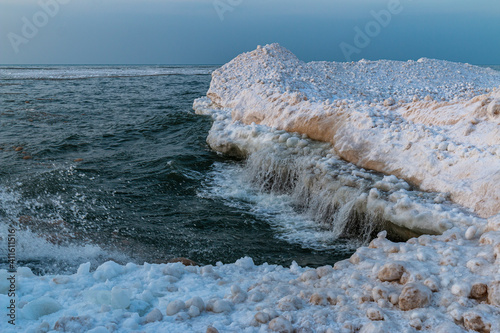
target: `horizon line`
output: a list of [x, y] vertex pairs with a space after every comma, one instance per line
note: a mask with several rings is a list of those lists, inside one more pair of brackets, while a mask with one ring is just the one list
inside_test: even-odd
[[[225, 64], [217, 63], [200, 63], [196, 64], [178, 63], [25, 63], [19, 64], [5, 63], [0, 63], [0, 66], [64, 66], [222, 66]], [[477, 66], [500, 66], [500, 63], [468, 63]], [[395, 61], [406, 61], [404, 60], [392, 60]], [[340, 62], [338, 61], [328, 61], [331, 62]], [[314, 60], [312, 62], [316, 62], [319, 60]], [[386, 59], [378, 59], [381, 60], [388, 60]], [[376, 60], [369, 60], [372, 61], [378, 61]], [[456, 62], [455, 60], [450, 62]]]
[[19, 64], [5, 63], [0, 63], [0, 66], [221, 66], [224, 64], [184, 64], [178, 63], [180, 64], [154, 63], [25, 63]]

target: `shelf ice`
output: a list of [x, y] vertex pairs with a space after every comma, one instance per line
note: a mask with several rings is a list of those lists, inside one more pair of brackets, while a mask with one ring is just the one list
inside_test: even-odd
[[275, 43], [241, 55], [214, 72], [212, 82], [207, 95], [214, 107], [231, 109], [231, 122], [239, 121], [247, 125], [254, 123], [281, 130], [303, 134], [312, 139], [331, 143], [336, 154], [360, 167], [396, 176], [419, 186], [422, 190], [450, 193], [453, 201], [473, 210], [483, 218], [500, 213], [500, 92], [497, 88], [500, 84], [500, 73], [491, 69], [462, 64], [424, 58], [417, 61], [362, 61], [355, 63], [302, 62], [287, 50]]

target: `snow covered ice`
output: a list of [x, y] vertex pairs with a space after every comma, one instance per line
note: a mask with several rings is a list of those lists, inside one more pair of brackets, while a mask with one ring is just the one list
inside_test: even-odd
[[[376, 229], [388, 229], [354, 253], [350, 259], [314, 269], [293, 264], [287, 268], [270, 264], [256, 265], [248, 256], [232, 263], [201, 266], [185, 266], [181, 263], [128, 265], [107, 262], [90, 272], [90, 264], [82, 264], [75, 274], [35, 276], [25, 267], [17, 275], [18, 329], [27, 332], [65, 331], [70, 332], [266, 332], [270, 331], [293, 332], [500, 332], [500, 74], [490, 69], [430, 59], [404, 62], [363, 60], [355, 63], [302, 62], [282, 46], [271, 44], [241, 55], [215, 72], [207, 96], [194, 102], [196, 113], [212, 115], [214, 122], [207, 139], [212, 148], [224, 153], [247, 158], [249, 174], [271, 191], [289, 190], [319, 221], [326, 220], [334, 231], [333, 236], [355, 231], [369, 233]], [[1, 307], [9, 303], [7, 284], [0, 284]], [[364, 215], [362, 225], [349, 229], [353, 213]], [[387, 234], [409, 239], [405, 242], [392, 242]], [[1, 332], [12, 329], [4, 319], [0, 324]], [[2, 269], [0, 279], [5, 282], [8, 274]]]
[[253, 123], [307, 135], [311, 139], [331, 143], [336, 154], [360, 167], [393, 175], [411, 182], [426, 191], [449, 192], [453, 201], [472, 209], [484, 218], [500, 212], [500, 160], [500, 113], [498, 107], [500, 99], [500, 73], [491, 69], [443, 61], [426, 59], [405, 62], [389, 61], [346, 63], [334, 63], [320, 62], [304, 63], [276, 43], [241, 55], [214, 72], [212, 82], [207, 95], [214, 107], [231, 110], [231, 120], [249, 125]]

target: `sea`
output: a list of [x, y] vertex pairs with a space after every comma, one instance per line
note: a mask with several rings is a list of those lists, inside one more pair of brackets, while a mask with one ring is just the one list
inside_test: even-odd
[[360, 244], [360, 240], [332, 237], [331, 231], [294, 205], [292, 198], [286, 193], [268, 193], [247, 177], [249, 165], [243, 160], [235, 160], [212, 151], [205, 141], [212, 122], [209, 116], [196, 115], [192, 108], [193, 101], [207, 93], [215, 66], [0, 66], [0, 268], [7, 268], [8, 232], [15, 229], [15, 256], [18, 266], [29, 266], [35, 274], [74, 273], [81, 263], [90, 262], [93, 267], [110, 260], [120, 263], [162, 263], [178, 257], [186, 257], [200, 264], [230, 263], [248, 255], [257, 264], [267, 263], [288, 266], [294, 261], [302, 266], [315, 267], [334, 263], [350, 256]]

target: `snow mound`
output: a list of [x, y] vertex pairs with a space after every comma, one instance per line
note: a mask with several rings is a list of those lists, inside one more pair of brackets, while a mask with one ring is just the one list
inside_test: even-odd
[[[217, 109], [225, 109], [231, 112], [231, 121], [250, 125], [254, 123], [289, 132], [304, 134], [312, 139], [331, 143], [338, 156], [361, 167], [396, 176], [418, 186], [423, 190], [450, 193], [453, 201], [473, 210], [483, 218], [500, 213], [500, 112], [498, 107], [500, 98], [500, 73], [491, 69], [439, 60], [425, 59], [405, 62], [391, 61], [363, 61], [352, 63], [318, 62], [305, 63], [299, 60], [289, 51], [277, 44], [270, 44], [239, 56], [213, 73], [211, 85], [207, 95], [210, 101], [198, 101]], [[217, 150], [217, 143], [208, 142]], [[292, 140], [289, 145], [299, 144]], [[236, 151], [237, 144], [230, 148]]]

